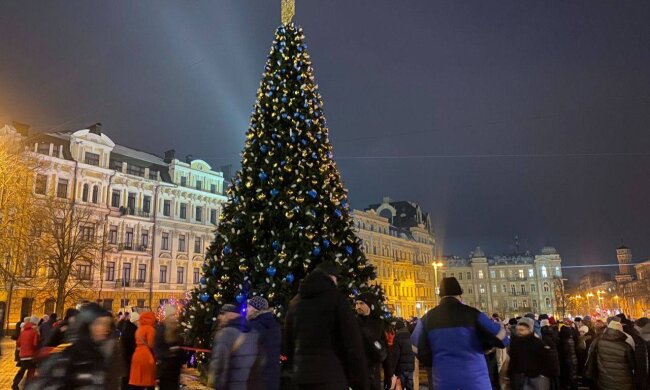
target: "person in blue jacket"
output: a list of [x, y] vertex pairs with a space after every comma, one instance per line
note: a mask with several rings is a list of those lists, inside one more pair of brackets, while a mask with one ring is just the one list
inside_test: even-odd
[[431, 380], [436, 390], [482, 390], [491, 388], [484, 352], [494, 347], [503, 348], [510, 343], [503, 325], [494, 322], [478, 310], [462, 303], [461, 297], [463, 292], [457, 280], [453, 276], [442, 279], [440, 287], [441, 302], [436, 308], [429, 310], [421, 320], [414, 334], [417, 339], [417, 356], [423, 366], [431, 368]]

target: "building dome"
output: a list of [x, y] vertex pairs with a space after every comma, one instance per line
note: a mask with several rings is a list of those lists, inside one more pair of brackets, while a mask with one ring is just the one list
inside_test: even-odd
[[555, 247], [546, 245], [542, 248], [541, 253], [543, 255], [557, 255], [558, 253]]
[[474, 258], [486, 257], [485, 256], [485, 254], [483, 250], [478, 246], [477, 246], [473, 252], [471, 257]]

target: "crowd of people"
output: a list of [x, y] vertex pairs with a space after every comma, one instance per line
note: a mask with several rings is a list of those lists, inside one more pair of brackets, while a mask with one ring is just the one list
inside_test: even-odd
[[[290, 302], [283, 327], [278, 321], [267, 300], [260, 296], [251, 297], [244, 308], [236, 304], [223, 304], [218, 314], [211, 354], [206, 369], [209, 386], [217, 390], [273, 390], [284, 389], [345, 390], [413, 389], [419, 375], [418, 365], [426, 374], [429, 389], [572, 390], [587, 387], [594, 390], [650, 390], [648, 370], [650, 358], [650, 319], [642, 318], [632, 321], [622, 314], [605, 319], [580, 318], [557, 320], [552, 316], [531, 314], [506, 320], [495, 314], [490, 316], [462, 303], [463, 290], [455, 278], [444, 278], [440, 285], [440, 304], [419, 319], [384, 318], [375, 295], [368, 293], [355, 295], [353, 308], [337, 287], [339, 269], [334, 263], [322, 263], [301, 282], [298, 293]], [[175, 306], [166, 306], [164, 320], [158, 321], [153, 312], [132, 312], [113, 316], [97, 304], [87, 302], [79, 310], [69, 309], [61, 321], [53, 316], [27, 317], [17, 325], [16, 358], [19, 368], [12, 385], [15, 390], [24, 379], [26, 390], [55, 389], [179, 389], [181, 368], [186, 359]]]
[[58, 389], [118, 390], [123, 389], [154, 389], [155, 385], [162, 390], [179, 388], [181, 367], [185, 357], [180, 349], [182, 342], [175, 306], [165, 306], [165, 319], [158, 322], [153, 312], [131, 312], [114, 316], [96, 303], [83, 303], [79, 309], [71, 308], [67, 310], [63, 319], [58, 321], [56, 314], [46, 315], [39, 319], [35, 316], [27, 317], [16, 325], [16, 331], [13, 337], [16, 341], [16, 361], [19, 368], [13, 380], [12, 389], [18, 389], [23, 381], [25, 390]]

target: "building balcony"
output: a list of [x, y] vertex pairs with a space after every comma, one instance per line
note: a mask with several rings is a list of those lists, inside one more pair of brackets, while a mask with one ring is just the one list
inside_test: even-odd
[[129, 243], [121, 243], [117, 245], [118, 252], [119, 251], [129, 251], [140, 252], [144, 253], [148, 252], [150, 248], [146, 245], [137, 244]]
[[116, 289], [125, 288], [144, 288], [148, 285], [147, 284], [146, 280], [138, 279], [132, 279], [134, 280], [126, 279], [116, 279], [115, 282], [115, 287]]
[[528, 277], [524, 276], [523, 277], [519, 276], [508, 276], [506, 279], [509, 281], [527, 281], [528, 279]]

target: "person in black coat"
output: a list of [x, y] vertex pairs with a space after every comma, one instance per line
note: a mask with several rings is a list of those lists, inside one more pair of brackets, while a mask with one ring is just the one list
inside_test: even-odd
[[634, 377], [636, 390], [648, 390], [649, 387], [648, 382], [648, 350], [645, 341], [637, 330], [632, 322], [626, 319], [623, 323], [623, 330], [632, 337], [635, 344], [634, 352], [635, 356], [635, 366]]
[[558, 350], [560, 359], [560, 382], [563, 389], [578, 390], [578, 361], [576, 351], [576, 346], [573, 329], [567, 325], [561, 328], [559, 334], [559, 346]]
[[292, 375], [291, 380], [298, 389], [333, 390], [352, 388], [367, 390], [369, 386], [369, 375], [361, 337], [361, 332], [348, 300], [336, 288], [338, 269], [334, 263], [322, 263], [305, 278], [300, 286], [298, 295], [291, 300], [285, 320], [283, 343], [283, 349]]
[[549, 320], [545, 319], [540, 321], [541, 328], [542, 340], [548, 348], [546, 351], [547, 355], [547, 364], [544, 370], [543, 375], [549, 378], [550, 386], [550, 390], [556, 390], [560, 388], [560, 384], [559, 380], [560, 374], [560, 365], [558, 349], [559, 342], [559, 338], [554, 329], [550, 325]]
[[122, 386], [125, 390], [128, 388], [129, 376], [131, 365], [132, 357], [135, 351], [136, 346], [135, 333], [137, 330], [137, 323], [139, 320], [139, 313], [135, 312], [130, 314], [126, 313], [118, 323], [117, 327], [120, 334], [119, 340], [122, 350], [122, 354], [126, 367], [126, 376], [122, 378]]
[[279, 324], [269, 307], [268, 301], [264, 298], [260, 296], [255, 296], [248, 301], [247, 306], [247, 317], [250, 326], [260, 334], [261, 346], [266, 356], [262, 373], [262, 378], [265, 385], [265, 390], [278, 390], [280, 387], [280, 376], [281, 334], [281, 329]]
[[78, 310], [73, 308], [67, 309], [63, 320], [56, 323], [51, 331], [49, 336], [47, 340], [43, 343], [44, 346], [51, 347], [55, 347], [60, 345], [67, 341], [67, 338], [69, 333], [69, 329], [74, 325], [75, 319], [79, 312]]
[[[370, 390], [382, 390], [381, 377], [381, 370], [384, 363], [389, 357], [389, 353], [388, 344], [385, 332], [385, 325], [378, 313], [377, 303], [375, 297], [370, 293], [363, 293], [355, 297], [355, 306], [361, 330], [367, 360], [370, 379]], [[392, 379], [393, 374], [390, 364], [384, 372], [385, 377]]]
[[413, 390], [413, 378], [415, 367], [415, 355], [408, 330], [402, 320], [398, 320], [395, 325], [396, 332], [393, 344], [395, 360], [393, 370], [395, 374], [399, 379], [404, 390]]
[[535, 322], [532, 318], [524, 317], [519, 320], [516, 329], [517, 334], [511, 338], [511, 342], [509, 347], [510, 363], [508, 369], [508, 373], [512, 390], [521, 390], [530, 388], [543, 389], [549, 388], [548, 382], [548, 378], [544, 376], [549, 364], [548, 360], [549, 356], [548, 351], [550, 347], [545, 345], [543, 341], [534, 334]]

